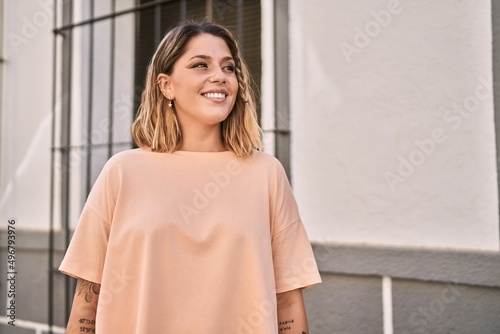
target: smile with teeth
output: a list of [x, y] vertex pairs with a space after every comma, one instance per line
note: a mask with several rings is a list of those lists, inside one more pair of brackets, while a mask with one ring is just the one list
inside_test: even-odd
[[204, 96], [210, 99], [216, 99], [218, 100], [223, 99], [227, 96], [223, 93], [205, 93]]

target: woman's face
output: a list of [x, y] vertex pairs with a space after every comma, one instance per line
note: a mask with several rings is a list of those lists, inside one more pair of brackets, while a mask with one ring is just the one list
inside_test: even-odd
[[175, 63], [171, 75], [165, 75], [163, 87], [165, 88], [163, 92], [167, 98], [174, 100], [175, 110], [181, 127], [187, 127], [193, 124], [212, 126], [225, 120], [233, 108], [238, 92], [238, 84], [235, 72], [235, 62], [227, 45], [223, 39], [209, 34], [201, 34], [190, 40], [183, 55]]

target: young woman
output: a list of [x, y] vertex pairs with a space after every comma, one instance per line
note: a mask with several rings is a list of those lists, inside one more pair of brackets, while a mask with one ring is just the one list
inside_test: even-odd
[[108, 161], [89, 195], [73, 238], [60, 267], [61, 271], [78, 279], [71, 316], [68, 322], [67, 333], [96, 332], [100, 334], [121, 333], [183, 333], [235, 333], [242, 334], [309, 333], [302, 294], [302, 288], [321, 282], [312, 251], [283, 168], [275, 158], [261, 152], [261, 142], [249, 72], [241, 56], [236, 39], [226, 28], [212, 23], [189, 22], [178, 25], [164, 37], [150, 63], [141, 105], [132, 127], [133, 136], [139, 148], [118, 153]]

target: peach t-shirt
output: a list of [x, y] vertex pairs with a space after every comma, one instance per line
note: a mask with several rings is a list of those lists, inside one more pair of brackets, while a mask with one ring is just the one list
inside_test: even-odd
[[59, 270], [67, 274], [101, 284], [96, 323], [96, 334], [214, 333], [259, 334], [278, 334], [276, 304], [276, 293], [309, 286], [321, 282], [313, 254], [285, 173], [280, 163], [272, 156], [256, 151], [248, 159], [237, 158], [232, 152], [194, 152], [154, 153], [140, 148], [119, 153], [107, 162], [88, 197], [72, 240]]

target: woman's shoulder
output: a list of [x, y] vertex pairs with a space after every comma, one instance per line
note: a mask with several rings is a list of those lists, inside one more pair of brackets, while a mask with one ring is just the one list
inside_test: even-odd
[[109, 169], [113, 169], [129, 165], [135, 165], [139, 163], [144, 160], [147, 156], [147, 151], [139, 148], [132, 149], [128, 149], [117, 153], [110, 157], [103, 168]]
[[110, 157], [109, 162], [113, 162], [126, 161], [132, 159], [134, 159], [141, 155], [144, 151], [143, 149], [139, 148], [135, 148], [131, 149], [127, 149], [114, 154], [114, 155]]
[[266, 167], [273, 170], [283, 171], [284, 169], [280, 161], [274, 156], [268, 153], [262, 151], [254, 150], [252, 154], [251, 159], [254, 163], [262, 167]]

